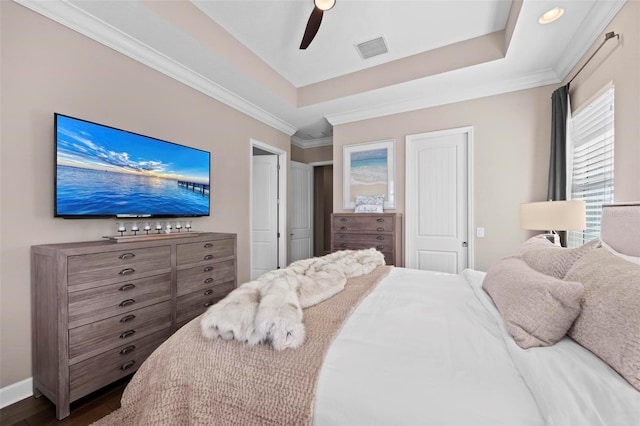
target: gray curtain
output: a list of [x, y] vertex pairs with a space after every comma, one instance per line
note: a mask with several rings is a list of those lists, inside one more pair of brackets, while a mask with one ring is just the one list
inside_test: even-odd
[[569, 84], [554, 91], [552, 95], [552, 115], [550, 160], [548, 186], [547, 200], [552, 200], [554, 201], [567, 199], [566, 188], [566, 144], [568, 109], [568, 102]]

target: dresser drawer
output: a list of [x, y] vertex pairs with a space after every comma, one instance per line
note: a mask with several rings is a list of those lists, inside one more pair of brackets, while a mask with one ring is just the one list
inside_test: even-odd
[[170, 301], [166, 301], [140, 309], [134, 310], [127, 313], [95, 322], [69, 330], [69, 357], [72, 364], [80, 360], [85, 359], [129, 342], [133, 342], [148, 335], [170, 327], [172, 318]]
[[177, 295], [180, 296], [197, 291], [197, 290], [209, 288], [215, 285], [230, 281], [234, 281], [236, 274], [236, 267], [234, 258], [226, 261], [212, 263], [181, 270], [177, 271]]
[[98, 286], [100, 281], [121, 279], [125, 280], [137, 277], [144, 273], [153, 272], [159, 272], [163, 269], [171, 270], [170, 246], [125, 250], [75, 256], [70, 256], [68, 260], [68, 279], [70, 287], [88, 282]]
[[177, 245], [177, 266], [218, 259], [235, 255], [234, 243], [234, 239], [226, 239], [222, 240], [219, 240], [182, 244]]
[[395, 221], [393, 216], [372, 215], [368, 215], [359, 217], [357, 215], [347, 216], [334, 215], [332, 224], [334, 232], [381, 232], [390, 233], [394, 232], [395, 226]]
[[164, 330], [131, 343], [127, 343], [104, 353], [71, 366], [69, 370], [70, 388], [70, 400], [74, 400], [136, 371], [144, 361], [171, 333], [168, 327]]
[[177, 315], [176, 320], [178, 324], [191, 319], [201, 314], [209, 307], [225, 297], [230, 292], [236, 288], [233, 282], [229, 282], [215, 286], [189, 294], [177, 298]]
[[69, 305], [69, 329], [94, 321], [117, 315], [122, 315], [131, 311], [137, 309], [170, 299], [171, 295], [171, 273], [166, 273], [160, 275], [103, 286], [69, 293], [68, 301]]

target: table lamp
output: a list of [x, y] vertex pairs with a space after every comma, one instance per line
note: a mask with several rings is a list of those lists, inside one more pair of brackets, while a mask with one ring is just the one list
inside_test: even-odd
[[569, 200], [565, 201], [550, 201], [527, 203], [520, 204], [520, 228], [528, 230], [539, 230], [548, 231], [544, 236], [557, 245], [560, 245], [560, 240], [556, 231], [583, 230], [586, 228], [586, 206], [585, 201], [579, 200]]

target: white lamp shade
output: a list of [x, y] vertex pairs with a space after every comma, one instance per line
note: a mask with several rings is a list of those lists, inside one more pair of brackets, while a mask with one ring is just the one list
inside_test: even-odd
[[571, 200], [567, 201], [549, 201], [520, 204], [520, 228], [528, 230], [566, 231], [570, 230], [577, 231], [586, 229], [586, 205], [584, 201], [580, 200]]

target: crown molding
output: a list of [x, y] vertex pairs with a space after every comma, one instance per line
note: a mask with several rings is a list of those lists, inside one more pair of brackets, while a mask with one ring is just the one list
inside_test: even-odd
[[425, 96], [391, 103], [384, 105], [350, 111], [348, 112], [328, 115], [324, 117], [334, 126], [363, 120], [423, 109], [464, 101], [528, 89], [557, 83], [561, 81], [553, 69], [543, 69], [538, 71], [508, 80], [503, 80], [472, 88], [464, 88], [437, 96]]
[[25, 0], [14, 0], [15, 2], [94, 40], [178, 81], [251, 117], [265, 124], [290, 136], [296, 132], [297, 128], [241, 97], [237, 95], [145, 44], [129, 36], [105, 22], [87, 13], [66, 0], [47, 1]]
[[333, 137], [329, 137], [313, 139], [307, 140], [309, 139], [303, 139], [296, 136], [291, 136], [291, 143], [296, 146], [303, 149], [319, 147], [324, 146], [328, 146], [333, 144]]
[[[556, 73], [563, 81], [567, 78], [568, 74], [585, 55], [594, 43], [602, 36], [606, 29], [613, 19], [625, 4], [627, 0], [614, 0], [610, 1], [595, 2], [593, 7], [584, 21], [580, 26], [580, 31], [575, 33], [567, 49], [561, 56], [555, 68]], [[580, 36], [588, 33], [589, 37], [582, 37]]]

